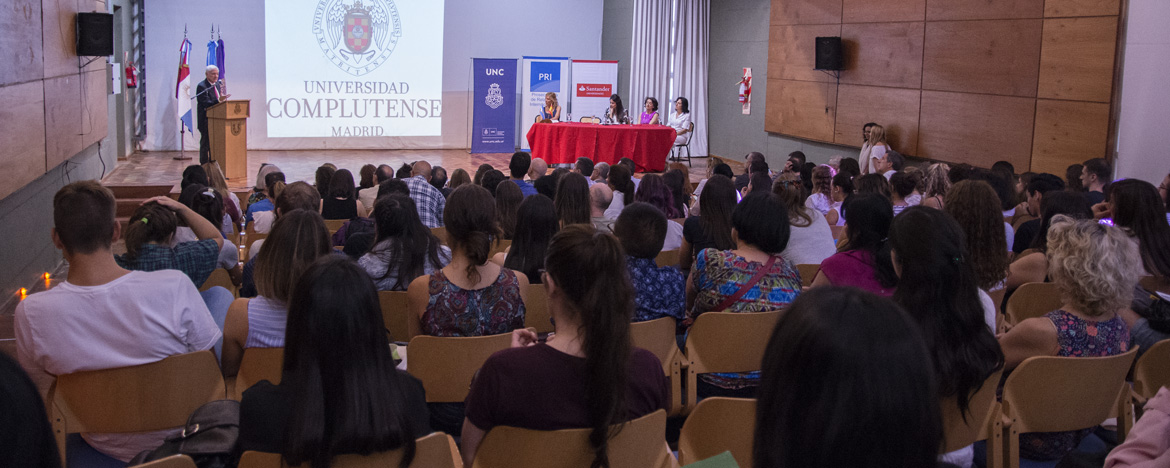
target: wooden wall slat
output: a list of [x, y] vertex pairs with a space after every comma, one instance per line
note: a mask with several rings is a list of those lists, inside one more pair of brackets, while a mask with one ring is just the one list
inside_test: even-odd
[[800, 81], [769, 79], [767, 87], [765, 130], [813, 140], [828, 142], [833, 141], [837, 89], [837, 84]]
[[1036, 95], [1043, 21], [1038, 20], [1003, 20], [930, 22], [926, 24], [926, 42], [924, 48], [922, 89], [1032, 97]]
[[0, 69], [0, 86], [15, 83], [21, 83], [42, 78], [44, 68], [42, 47], [41, 0], [7, 0], [5, 5], [0, 8], [0, 44], [4, 44], [3, 51], [0, 55], [4, 64]]
[[851, 84], [908, 88], [919, 88], [922, 81], [922, 59], [925, 22], [907, 22], [905, 23], [885, 23], [843, 24], [841, 34], [845, 51], [845, 70], [841, 72], [841, 82]]
[[923, 21], [925, 17], [926, 0], [843, 0], [842, 11], [842, 23], [871, 23], [892, 22]]
[[825, 73], [815, 70], [815, 38], [823, 36], [841, 36], [841, 24], [828, 25], [771, 26], [768, 68], [768, 77], [789, 80], [835, 82], [835, 78]]
[[1032, 152], [1031, 171], [1063, 174], [1068, 165], [1081, 163], [1091, 158], [1104, 157], [1107, 153], [1107, 141], [1110, 114], [1109, 104], [1039, 99], [1037, 103], [1035, 130]]
[[37, 80], [16, 85], [0, 86], [0, 112], [0, 159], [0, 200], [34, 180], [45, 172], [45, 143], [44, 96], [43, 81]]
[[1044, 98], [1104, 102], [1109, 102], [1112, 96], [1113, 81], [1118, 21], [1116, 17], [1044, 19], [1043, 47], [1041, 51], [1038, 96]]
[[1044, 0], [927, 0], [926, 15], [927, 21], [999, 19], [1042, 18], [1044, 11]]
[[842, 6], [841, 0], [773, 0], [771, 11], [770, 25], [823, 24], [835, 24], [841, 22]]
[[1017, 167], [1029, 167], [1036, 99], [1029, 98], [932, 91], [923, 90], [919, 132], [918, 154], [928, 158], [949, 161], [959, 161], [982, 167], [989, 167], [997, 160], [1007, 160]]
[[1044, 12], [1045, 17], [1065, 17], [1088, 16], [1100, 16], [1119, 15], [1120, 11], [1120, 0], [1046, 0]]

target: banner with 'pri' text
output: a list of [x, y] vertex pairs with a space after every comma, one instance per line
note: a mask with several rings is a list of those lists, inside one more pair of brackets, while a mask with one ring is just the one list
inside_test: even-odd
[[562, 108], [562, 119], [568, 118], [564, 113], [568, 112], [570, 99], [568, 85], [569, 61], [568, 57], [536, 57], [524, 56], [522, 64], [522, 87], [520, 95], [521, 123], [521, 130], [518, 135], [521, 146], [527, 151], [527, 141], [524, 137], [535, 121], [545, 103], [547, 93], [555, 93], [559, 104]]
[[473, 63], [473, 119], [471, 153], [512, 153], [515, 149], [516, 131], [516, 75], [517, 59], [492, 59], [474, 58]]
[[[618, 61], [572, 60], [573, 91], [572, 96], [572, 114], [577, 117], [594, 116], [604, 119], [605, 114], [609, 107], [609, 99], [611, 95], [616, 93], [617, 87]], [[628, 110], [630, 106], [628, 99], [622, 102]]]

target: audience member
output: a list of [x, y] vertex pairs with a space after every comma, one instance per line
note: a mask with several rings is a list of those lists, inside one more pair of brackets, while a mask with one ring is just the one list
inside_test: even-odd
[[834, 287], [811, 290], [795, 300], [777, 322], [764, 354], [756, 412], [753, 457], [753, 467], [799, 467], [806, 468], [863, 467], [938, 468], [937, 458], [943, 435], [932, 360], [920, 332], [911, 319], [893, 302], [855, 289]]
[[243, 219], [243, 210], [238, 198], [228, 187], [222, 172], [217, 161], [212, 161], [203, 166], [208, 175], [210, 185], [220, 196], [224, 202], [223, 206], [225, 217], [222, 222], [221, 229], [225, 236], [233, 234], [239, 227]]
[[741, 189], [741, 194], [745, 196], [753, 191], [771, 191], [772, 179], [767, 172], [760, 171], [752, 173], [748, 179], [748, 184]]
[[960, 163], [951, 167], [947, 174], [947, 177], [952, 185], [956, 184], [967, 179], [978, 169], [968, 163]]
[[[115, 199], [112, 192], [95, 181], [80, 181], [66, 185], [54, 195], [52, 240], [70, 266], [66, 280], [49, 290], [32, 294], [16, 305], [13, 327], [18, 361], [44, 395], [55, 377], [76, 372], [133, 366], [155, 362], [167, 356], [212, 349], [221, 337], [221, 332], [193, 283], [180, 271], [163, 270], [152, 272], [128, 271], [117, 265], [110, 247], [121, 231], [115, 216]], [[67, 466], [107, 466], [116, 459], [124, 463], [142, 451], [158, 447], [173, 430], [146, 433], [84, 434], [83, 439], [70, 437]], [[123, 324], [137, 324], [131, 334]], [[32, 435], [36, 433], [22, 428], [21, 433]], [[8, 438], [6, 445], [16, 443]]]
[[635, 187], [631, 179], [632, 172], [624, 165], [618, 164], [611, 167], [608, 180], [608, 185], [611, 189], [613, 193], [611, 204], [605, 211], [606, 218], [616, 220], [622, 209], [626, 206], [635, 201]]
[[186, 167], [182, 173], [180, 184], [180, 190], [185, 189], [187, 186], [195, 184], [206, 186], [210, 185], [209, 177], [207, 173], [201, 165], [193, 164]]
[[1065, 182], [1068, 190], [1072, 191], [1083, 192], [1086, 190], [1082, 183], [1081, 176], [1082, 178], [1084, 166], [1080, 164], [1074, 164], [1066, 167]]
[[516, 230], [516, 219], [518, 207], [525, 198], [519, 187], [514, 181], [506, 180], [498, 183], [495, 189], [494, 195], [496, 207], [497, 217], [502, 233], [502, 238], [506, 240], [512, 240]]
[[537, 194], [543, 195], [551, 200], [551, 199], [555, 199], [558, 179], [554, 174], [550, 174], [541, 177], [534, 181], [533, 185], [537, 192]]
[[0, 395], [5, 395], [0, 404], [0, 438], [6, 442], [0, 448], [0, 466], [36, 468], [61, 468], [61, 461], [53, 429], [46, 417], [47, 411], [39, 392], [33, 382], [16, 361], [6, 353], [0, 353]]
[[808, 207], [817, 211], [825, 217], [832, 208], [833, 200], [831, 195], [832, 189], [832, 180], [835, 174], [832, 168], [827, 165], [820, 165], [813, 170], [811, 175], [812, 181], [812, 188], [810, 194], [805, 200], [804, 204]]
[[590, 211], [591, 221], [596, 228], [604, 232], [611, 232], [613, 221], [605, 216], [605, 211], [609, 206], [613, 198], [613, 191], [604, 183], [596, 183], [589, 188], [590, 202]]
[[521, 329], [513, 332], [513, 348], [496, 353], [485, 362], [474, 381], [466, 401], [467, 413], [462, 432], [462, 453], [465, 465], [470, 467], [484, 435], [497, 425], [540, 430], [591, 428], [590, 446], [594, 451], [594, 466], [609, 466], [606, 441], [613, 435], [610, 426], [668, 407], [668, 384], [657, 358], [650, 352], [632, 347], [629, 324], [634, 307], [634, 291], [625, 273], [625, 257], [618, 240], [587, 225], [570, 225], [555, 237], [547, 256], [545, 288], [548, 292], [548, 306], [557, 330], [545, 343], [538, 343], [535, 333]]
[[843, 172], [848, 173], [851, 178], [862, 175], [858, 161], [853, 158], [845, 158], [840, 161], [837, 173]]
[[[492, 196], [495, 196], [495, 191], [501, 182], [510, 180], [515, 183], [518, 181], [510, 179], [500, 171], [496, 170], [490, 170], [484, 174], [481, 182], [483, 187], [487, 189]], [[519, 184], [516, 185], [519, 189]]]
[[387, 195], [375, 205], [374, 216], [377, 235], [375, 243], [369, 251], [358, 259], [358, 263], [369, 275], [379, 291], [404, 291], [415, 278], [430, 274], [446, 265], [451, 260], [451, 252], [419, 219], [413, 200], [404, 195]]
[[410, 177], [403, 180], [409, 188], [411, 197], [415, 202], [421, 222], [429, 228], [443, 227], [444, 223], [446, 199], [441, 192], [430, 185], [431, 165], [425, 161], [419, 161], [414, 164]]
[[965, 234], [966, 246], [969, 254], [967, 260], [971, 262], [979, 288], [990, 293], [1003, 288], [1009, 265], [1008, 248], [1003, 218], [998, 199], [993, 189], [985, 182], [977, 180], [965, 180], [957, 183], [948, 191], [944, 210], [955, 219]]
[[400, 179], [407, 179], [413, 177], [412, 173], [413, 169], [413, 163], [404, 163], [397, 170], [395, 174], [395, 178]]
[[567, 226], [571, 224], [590, 224], [591, 220], [589, 208], [589, 188], [587, 180], [584, 176], [576, 173], [569, 173], [559, 182], [554, 201], [558, 219], [561, 227]]
[[827, 222], [832, 226], [844, 226], [846, 220], [844, 210], [844, 203], [855, 191], [853, 180], [853, 176], [848, 172], [842, 171], [832, 178], [831, 185], [831, 196], [832, 202], [829, 213], [825, 215]]
[[907, 200], [913, 193], [915, 189], [915, 181], [911, 176], [904, 172], [896, 172], [889, 178], [890, 192], [890, 197], [895, 217], [911, 205]]
[[923, 199], [921, 205], [937, 209], [943, 209], [945, 205], [945, 198], [951, 185], [949, 174], [951, 169], [950, 166], [944, 163], [934, 163], [929, 166], [925, 172], [924, 177], [925, 188], [923, 192]]
[[[857, 193], [875, 193], [883, 196], [892, 201], [891, 188], [887, 178], [880, 173], [873, 173], [864, 175], [855, 179]], [[885, 163], [879, 163], [879, 168], [880, 166]]]
[[1083, 162], [1083, 170], [1080, 178], [1081, 184], [1087, 191], [1087, 196], [1091, 205], [1096, 205], [1105, 201], [1105, 186], [1109, 182], [1112, 175], [1112, 168], [1108, 162], [1102, 158], [1094, 158]]
[[548, 165], [542, 158], [533, 158], [530, 163], [530, 167], [527, 172], [528, 179], [531, 181], [535, 181], [546, 174], [548, 170]]
[[[287, 213], [297, 209], [301, 209], [309, 211], [317, 211], [322, 203], [317, 190], [305, 182], [298, 181], [290, 184], [282, 190], [279, 198], [275, 199], [275, 209], [270, 212], [272, 220], [276, 219], [283, 213]], [[244, 286], [250, 284], [250, 268], [265, 239], [258, 239], [251, 244], [248, 250], [249, 258], [245, 259], [244, 274]], [[241, 297], [246, 297], [244, 288], [242, 287], [240, 293]], [[271, 221], [268, 221], [269, 227], [263, 232], [268, 233], [271, 229]]]
[[1170, 465], [1170, 437], [1166, 436], [1170, 428], [1170, 388], [1163, 386], [1154, 397], [1148, 400], [1143, 407], [1143, 413], [1131, 429], [1124, 442], [1110, 452], [1105, 461], [1104, 468], [1156, 468]]
[[489, 171], [494, 170], [493, 166], [489, 164], [481, 164], [477, 169], [472, 181], [476, 185], [482, 185], [482, 179], [484, 175]]
[[592, 160], [586, 157], [579, 157], [573, 167], [572, 172], [580, 174], [586, 178], [591, 187], [594, 183], [591, 179], [595, 166]]
[[[737, 190], [743, 193], [750, 183], [753, 176], [760, 173], [762, 177], [768, 178], [770, 182], [773, 174], [768, 164], [762, 157], [758, 159], [752, 159], [746, 169], [746, 173], [736, 178], [735, 181]], [[767, 186], [770, 188], [770, 184]]]
[[540, 273], [544, 268], [545, 254], [549, 244], [560, 227], [554, 202], [541, 194], [540, 196], [526, 197], [517, 211], [517, 232], [508, 251], [496, 254], [492, 261], [509, 269], [523, 274], [528, 278], [530, 283], [539, 284], [543, 280]]
[[911, 206], [917, 206], [922, 204], [923, 194], [926, 190], [925, 177], [924, 171], [919, 166], [909, 166], [900, 171], [907, 175], [912, 180], [914, 185], [914, 189], [913, 193], [905, 198], [906, 202]]
[[773, 185], [772, 190], [786, 206], [790, 227], [790, 237], [788, 243], [781, 256], [796, 265], [807, 264], [818, 265], [836, 252], [831, 229], [821, 213], [804, 205], [801, 200], [804, 188], [796, 182], [786, 181], [778, 181]]
[[[217, 227], [186, 206], [166, 196], [159, 196], [147, 200], [134, 211], [126, 228], [125, 237], [126, 253], [115, 257], [119, 266], [128, 270], [153, 271], [168, 269], [178, 270], [184, 273], [195, 286], [201, 286], [216, 268], [224, 240]], [[172, 247], [171, 242], [175, 235], [180, 217], [194, 231], [197, 241], [180, 243]]]
[[449, 196], [450, 189], [445, 188], [448, 178], [447, 170], [441, 166], [434, 166], [432, 169], [432, 173], [430, 181], [430, 184], [442, 193], [445, 197]]
[[[735, 177], [729, 165], [722, 163], [712, 165], [708, 165], [706, 176], [698, 185], [695, 189], [692, 195], [694, 200], [688, 210], [688, 216], [700, 216], [701, 194], [707, 182], [715, 175], [722, 175], [733, 181]], [[736, 198], [737, 202], [741, 199], [742, 195], [736, 192]]]
[[345, 454], [369, 454], [404, 448], [403, 466], [409, 464], [414, 456], [414, 440], [430, 433], [423, 386], [416, 378], [396, 369], [383, 323], [378, 297], [369, 279], [362, 270], [347, 260], [327, 257], [311, 265], [297, 283], [290, 303], [281, 382], [277, 385], [265, 380], [244, 391], [240, 407], [239, 449], [282, 454], [282, 462], [294, 466], [306, 463], [316, 467], [329, 467], [334, 456]]
[[[521, 191], [526, 197], [537, 193], [535, 189], [530, 182], [524, 180], [532, 165], [532, 159], [530, 154], [525, 152], [517, 152], [512, 155], [509, 165], [510, 179], [520, 187]], [[490, 191], [494, 186], [489, 188]]]
[[[334, 246], [342, 246], [342, 252], [355, 261], [367, 253], [374, 247], [377, 235], [375, 224], [373, 209], [371, 209], [368, 217], [361, 217], [345, 222], [331, 237]], [[378, 185], [378, 198], [394, 194], [405, 196], [409, 198], [410, 191], [403, 179], [392, 178]]]
[[671, 193], [662, 176], [655, 174], [648, 174], [643, 177], [643, 181], [637, 189], [635, 194], [634, 201], [647, 203], [659, 209], [669, 218], [666, 239], [663, 250], [672, 250], [679, 249], [683, 240], [683, 226], [673, 219], [680, 218], [684, 215], [677, 211]]
[[732, 235], [732, 214], [736, 207], [737, 199], [733, 183], [730, 178], [720, 175], [716, 175], [707, 179], [706, 188], [700, 196], [699, 204], [705, 204], [709, 207], [706, 216], [690, 216], [683, 223], [683, 240], [680, 245], [680, 265], [682, 270], [689, 271], [699, 252], [711, 248], [722, 251], [728, 251], [735, 248], [735, 242]]
[[375, 176], [376, 166], [366, 163], [359, 170], [359, 178], [358, 189], [364, 189], [376, 186]]
[[678, 326], [685, 318], [685, 280], [681, 272], [674, 266], [659, 267], [655, 259], [661, 251], [666, 234], [668, 220], [661, 211], [649, 204], [636, 202], [623, 211], [614, 225], [613, 233], [619, 240], [626, 254], [627, 269], [633, 286], [635, 307], [633, 321], [638, 322], [667, 317], [674, 318]]
[[335, 172], [329, 186], [328, 196], [322, 198], [321, 214], [324, 219], [333, 220], [347, 220], [367, 216], [366, 207], [357, 199], [352, 174], [349, 170], [341, 169]]
[[[1049, 272], [1060, 293], [1064, 305], [1044, 316], [1024, 320], [998, 338], [1006, 359], [1005, 369], [1010, 372], [1026, 359], [1035, 356], [1092, 357], [1109, 356], [1126, 352], [1129, 348], [1129, 330], [1117, 311], [1127, 307], [1132, 299], [1132, 291], [1139, 275], [1140, 255], [1136, 246], [1120, 228], [1100, 224], [1092, 220], [1070, 220], [1061, 215], [1053, 219], [1048, 235]], [[1020, 457], [1035, 460], [1057, 460], [1073, 450], [1090, 430], [1086, 429], [1080, 431], [1019, 434]]]
[[265, 192], [267, 175], [276, 172], [281, 172], [277, 166], [267, 163], [262, 163], [257, 174], [253, 191], [248, 197], [245, 208], [249, 207], [253, 204], [268, 197]]
[[611, 166], [605, 162], [597, 162], [594, 167], [592, 176], [590, 176], [591, 181], [595, 183], [607, 183], [610, 169]]
[[1039, 225], [1036, 229], [1036, 234], [1033, 241], [1028, 247], [1033, 252], [1016, 258], [1009, 266], [1009, 271], [1006, 283], [1008, 295], [1021, 285], [1030, 282], [1049, 282], [1048, 263], [1046, 256], [1048, 240], [1047, 234], [1053, 218], [1059, 214], [1074, 219], [1092, 219], [1092, 212], [1084, 193], [1064, 190], [1055, 190], [1049, 192], [1042, 200], [1040, 210], [1042, 217], [1038, 220]]
[[[285, 186], [285, 173], [277, 171], [271, 171], [263, 177], [264, 189], [263, 193], [264, 197], [249, 205], [246, 210], [245, 221], [249, 223], [253, 222], [257, 213], [273, 211], [274, 207], [274, 200], [278, 197]], [[261, 231], [256, 231], [262, 233]]]
[[846, 222], [844, 245], [839, 252], [824, 260], [811, 286], [816, 287], [829, 285], [856, 287], [878, 295], [888, 297], [894, 295], [897, 278], [892, 266], [887, 239], [893, 216], [892, 206], [888, 199], [877, 194], [867, 193], [852, 195], [844, 204]]
[[678, 218], [684, 218], [690, 215], [687, 201], [691, 198], [688, 194], [689, 181], [687, 181], [687, 172], [679, 169], [671, 169], [661, 175], [663, 179], [670, 191], [674, 202], [673, 204], [677, 212], [681, 214]]
[[[749, 181], [751, 173], [755, 171], [763, 170], [767, 171], [767, 164], [765, 160], [765, 156], [759, 152], [749, 152], [744, 158], [744, 173], [734, 177], [733, 179], [737, 191], [742, 191], [747, 185]], [[761, 166], [758, 165], [754, 171], [752, 165], [758, 162], [764, 164]]]
[[[453, 191], [460, 186], [466, 184], [470, 184], [471, 180], [467, 171], [461, 168], [458, 168], [451, 172], [450, 178], [447, 188], [451, 191]], [[449, 193], [445, 194], [449, 197]]]
[[[1051, 174], [1044, 173], [1032, 175], [1025, 189], [1026, 201], [1016, 208], [1015, 216], [1028, 215], [1036, 218], [1022, 223], [1015, 232], [1012, 247], [1013, 253], [1018, 255], [1031, 246], [1036, 238], [1041, 222], [1039, 218], [1041, 214], [1040, 208], [1046, 195], [1054, 191], [1063, 191], [1065, 187], [1064, 182], [1058, 177]], [[1023, 206], [1024, 213], [1020, 213]]]
[[[185, 188], [179, 198], [181, 202], [214, 226], [223, 221], [225, 217], [223, 210], [225, 205], [219, 193], [210, 187], [194, 184]], [[223, 238], [217, 261], [216, 268], [221, 268], [233, 273], [233, 277], [238, 279], [239, 255], [239, 248], [227, 238]], [[198, 237], [189, 226], [178, 226], [168, 245], [173, 248], [182, 243], [198, 241]]]
[[1115, 225], [1125, 230], [1138, 244], [1145, 275], [1156, 276], [1164, 278], [1170, 277], [1170, 226], [1165, 217], [1166, 209], [1155, 187], [1150, 183], [1137, 179], [1123, 179], [1109, 185], [1106, 216], [1111, 217]]
[[379, 166], [374, 170], [373, 177], [373, 185], [358, 190], [358, 199], [364, 207], [366, 207], [368, 212], [372, 213], [374, 203], [377, 198], [380, 185], [388, 180], [394, 180], [394, 170], [389, 166], [384, 164]]
[[275, 348], [284, 346], [287, 313], [299, 277], [316, 259], [329, 255], [332, 251], [324, 221], [317, 212], [304, 210], [292, 210], [278, 219], [256, 259], [254, 280], [257, 296], [252, 298], [243, 297], [234, 301], [228, 311], [226, 320], [222, 367], [225, 376], [236, 375], [245, 348]]
[[315, 175], [315, 186], [323, 200], [329, 197], [329, 189], [333, 176], [338, 168], [330, 163], [325, 163], [317, 168]]

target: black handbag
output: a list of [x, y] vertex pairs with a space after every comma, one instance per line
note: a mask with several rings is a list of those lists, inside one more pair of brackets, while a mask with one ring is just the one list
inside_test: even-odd
[[236, 465], [235, 452], [239, 434], [240, 402], [232, 400], [216, 400], [202, 405], [191, 414], [181, 433], [167, 438], [163, 444], [154, 450], [144, 451], [131, 460], [128, 466], [134, 466], [179, 454], [190, 456], [199, 468], [223, 468]]

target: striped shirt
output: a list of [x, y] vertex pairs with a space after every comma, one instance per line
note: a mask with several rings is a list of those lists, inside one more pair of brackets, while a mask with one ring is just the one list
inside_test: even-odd
[[245, 344], [245, 348], [276, 348], [284, 346], [285, 332], [287, 320], [287, 308], [281, 302], [260, 296], [248, 300], [248, 334]]

